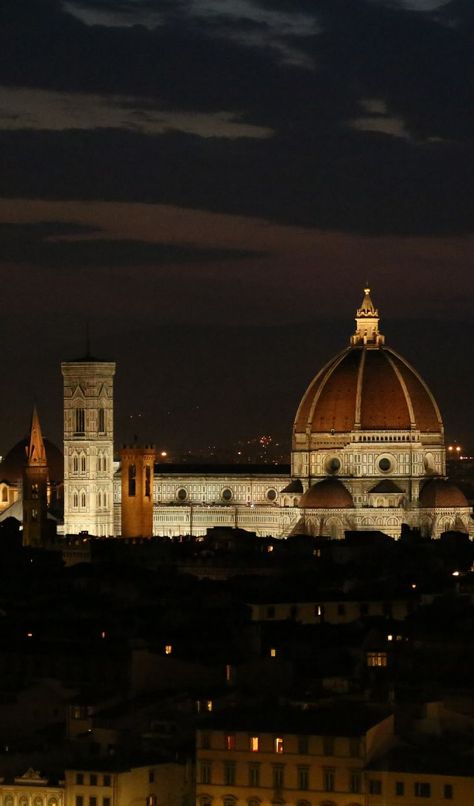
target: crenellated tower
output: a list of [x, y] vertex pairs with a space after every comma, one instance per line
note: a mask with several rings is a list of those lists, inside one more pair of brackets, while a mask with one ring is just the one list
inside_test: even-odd
[[133, 445], [124, 447], [121, 451], [121, 537], [151, 537], [153, 533], [153, 483], [154, 465], [156, 453], [154, 446], [142, 446]]
[[84, 358], [74, 361], [62, 362], [61, 366], [64, 382], [64, 534], [78, 534], [82, 532], [98, 536], [113, 536], [113, 381], [115, 373], [115, 362], [101, 361], [86, 354]]

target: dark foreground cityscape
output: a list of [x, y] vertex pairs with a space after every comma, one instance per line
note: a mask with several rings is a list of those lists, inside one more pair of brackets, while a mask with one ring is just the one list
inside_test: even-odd
[[113, 437], [114, 364], [87, 355], [64, 364], [64, 454], [43, 438], [38, 411], [34, 409], [28, 438], [15, 445], [0, 464], [0, 547], [2, 578], [0, 597], [0, 796], [2, 806], [339, 806], [474, 804], [474, 570], [472, 461], [446, 458], [443, 422], [435, 399], [417, 371], [386, 345], [367, 286], [349, 345], [314, 376], [298, 407], [293, 428], [291, 465], [166, 466], [151, 445], [130, 444], [117, 455]]

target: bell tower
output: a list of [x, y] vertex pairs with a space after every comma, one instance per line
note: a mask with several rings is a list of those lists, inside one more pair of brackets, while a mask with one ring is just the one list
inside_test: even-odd
[[45, 448], [41, 429], [36, 407], [34, 407], [31, 423], [29, 441], [26, 447], [26, 462], [23, 473], [23, 545], [37, 547], [44, 545], [47, 535], [47, 503], [48, 469]]
[[64, 534], [77, 534], [84, 532], [96, 536], [113, 536], [113, 380], [115, 373], [115, 362], [102, 361], [87, 354], [84, 358], [68, 362], [62, 362], [61, 366], [64, 383]]

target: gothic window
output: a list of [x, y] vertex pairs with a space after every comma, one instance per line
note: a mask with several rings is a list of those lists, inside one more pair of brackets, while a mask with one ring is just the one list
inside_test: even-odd
[[145, 496], [150, 499], [151, 493], [151, 469], [149, 465], [146, 465], [145, 470]]
[[105, 412], [104, 408], [100, 407], [98, 411], [98, 432], [103, 433], [105, 432]]
[[99, 453], [97, 460], [97, 470], [100, 472], [102, 469], [102, 457]]
[[2, 502], [7, 502], [8, 500], [8, 490], [6, 486], [5, 485], [2, 489]]
[[86, 494], [87, 493], [83, 492], [81, 494], [81, 507], [84, 508], [86, 507]]
[[86, 472], [86, 457], [85, 455], [81, 455], [81, 472]]
[[106, 507], [107, 507], [107, 492], [104, 492], [103, 495], [103, 506]]
[[76, 434], [84, 434], [85, 430], [85, 410], [82, 406], [75, 409], [75, 430]]
[[100, 490], [98, 493], [97, 500], [99, 509], [100, 508], [102, 507], [102, 493]]
[[128, 469], [128, 493], [129, 497], [134, 497], [136, 493], [136, 464], [131, 464]]
[[74, 492], [73, 495], [73, 504], [74, 508], [77, 508], [79, 504], [79, 497], [77, 492]]
[[73, 458], [73, 472], [77, 473], [79, 470], [79, 459], [77, 455], [76, 454]]
[[105, 456], [103, 456], [102, 459], [102, 470], [105, 471], [106, 471], [107, 461]]

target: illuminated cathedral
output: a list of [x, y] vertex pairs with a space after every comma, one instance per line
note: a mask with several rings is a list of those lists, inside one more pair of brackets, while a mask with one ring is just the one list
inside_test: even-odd
[[[386, 343], [379, 327], [379, 316], [367, 287], [356, 315], [356, 327], [347, 347], [334, 357], [313, 377], [297, 409], [292, 435], [291, 474], [285, 476], [277, 466], [256, 474], [248, 466], [198, 467], [159, 465], [151, 446], [129, 446], [121, 451], [120, 461], [114, 460], [113, 412], [114, 405], [113, 384], [115, 364], [88, 357], [62, 364], [64, 399], [64, 534], [135, 537], [201, 535], [214, 526], [240, 527], [262, 536], [286, 537], [295, 533], [342, 538], [346, 531], [378, 530], [398, 539], [403, 527], [418, 528], [423, 535], [435, 537], [452, 530], [474, 535], [474, 523], [466, 496], [447, 479], [443, 421], [434, 397], [418, 372]], [[0, 467], [0, 499], [12, 501], [11, 485], [1, 479], [2, 463]]]

